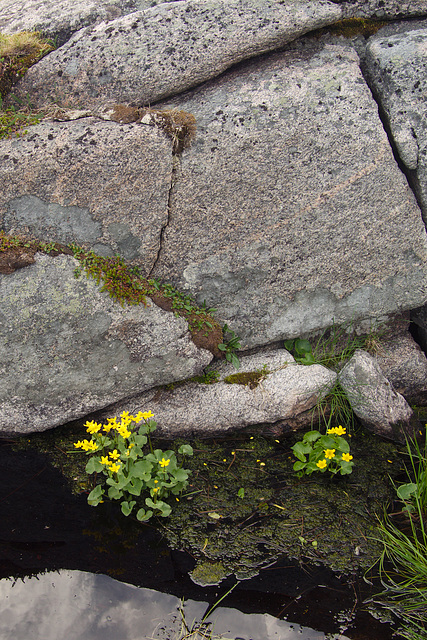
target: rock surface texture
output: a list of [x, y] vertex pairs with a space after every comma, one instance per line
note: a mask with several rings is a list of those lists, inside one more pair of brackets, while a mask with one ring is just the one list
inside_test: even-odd
[[109, 405], [113, 401], [138, 393], [162, 381], [166, 384], [180, 378], [186, 378], [200, 372], [213, 358], [209, 352], [197, 349], [193, 343], [184, 320], [160, 309], [147, 300], [147, 305], [122, 307], [99, 289], [95, 282], [83, 276], [77, 279], [73, 273], [79, 263], [70, 256], [49, 257], [38, 253], [35, 263], [10, 275], [0, 275], [2, 306], [0, 317], [0, 435], [9, 435], [45, 430]]
[[177, 285], [206, 300], [241, 335], [245, 346], [251, 347], [322, 328], [333, 323], [393, 312], [398, 308], [409, 308], [425, 297], [427, 247], [425, 231], [416, 201], [394, 160], [372, 96], [361, 75], [355, 50], [341, 45], [296, 44], [283, 53], [246, 64], [165, 107], [179, 107], [195, 114], [200, 132], [189, 153], [184, 153], [180, 175], [172, 191], [172, 218], [165, 232], [159, 258], [153, 273], [162, 278], [172, 278]]
[[387, 34], [391, 29], [381, 30], [377, 36], [371, 38], [367, 48], [366, 60], [367, 72], [386, 118], [400, 158], [413, 185], [423, 211], [424, 220], [427, 224], [427, 103], [426, 99], [427, 87], [427, 21], [417, 28], [413, 25], [406, 25], [404, 32]]
[[[189, 437], [200, 433], [207, 436], [261, 423], [272, 423], [294, 417], [312, 408], [326, 396], [336, 381], [336, 374], [321, 365], [305, 366], [296, 364], [292, 356], [285, 349], [256, 356], [249, 356], [242, 358], [239, 374], [235, 375], [233, 368], [227, 365], [217, 368], [220, 375], [219, 381], [212, 384], [202, 384], [190, 381], [175, 388], [149, 391], [134, 398], [126, 403], [126, 409], [120, 404], [101, 414], [100, 419], [104, 420], [119, 414], [124, 410], [136, 414], [143, 407], [149, 407], [158, 423], [156, 435], [172, 438], [179, 436]], [[245, 380], [244, 372], [264, 372], [256, 385], [227, 382], [227, 378]]]
[[279, 47], [308, 31], [333, 23], [342, 15], [338, 6], [323, 0], [317, 2], [295, 1], [285, 3], [275, 0], [188, 0], [184, 2], [166, 3], [78, 32], [63, 46], [28, 72], [15, 93], [19, 98], [29, 93], [35, 104], [43, 105], [51, 99], [63, 106], [97, 107], [107, 101], [127, 101], [147, 105], [165, 97], [176, 94], [218, 75], [236, 62]]
[[[0, 230], [48, 242], [73, 243], [107, 257], [118, 254], [148, 277], [163, 279], [216, 310], [216, 317], [240, 336], [243, 352], [323, 330], [334, 324], [375, 325], [413, 308], [422, 319], [427, 299], [427, 128], [426, 124], [427, 0], [402, 1], [390, 0], [183, 0], [163, 3], [140, 0], [92, 0], [61, 3], [5, 0], [0, 6], [0, 30], [7, 33], [36, 28], [55, 39], [58, 47], [30, 68], [2, 104], [23, 100], [44, 109], [44, 119], [19, 137], [0, 138]], [[316, 379], [335, 380], [335, 373], [293, 363], [267, 375], [255, 389], [223, 382], [210, 386], [197, 384], [159, 392], [158, 386], [199, 373], [212, 356], [192, 344], [185, 321], [155, 307], [119, 307], [92, 281], [73, 279], [73, 257], [30, 256], [22, 248], [1, 260], [0, 433], [45, 429], [118, 402], [139, 404], [141, 392], [163, 417], [165, 433], [183, 432], [192, 406], [194, 431], [213, 424], [211, 415], [216, 407], [220, 429], [292, 418], [294, 425], [320, 394]], [[383, 371], [409, 398], [424, 398], [425, 357], [404, 340], [390, 346], [396, 359], [377, 356], [374, 378]], [[378, 430], [389, 437], [395, 422], [405, 422], [407, 407], [382, 378], [385, 422], [378, 417]], [[161, 406], [158, 393], [172, 405]], [[411, 362], [401, 369], [398, 360]]]
[[3, 140], [0, 147], [0, 222], [6, 232], [25, 232], [37, 237], [66, 244], [72, 242], [92, 248], [100, 255], [111, 256], [118, 253], [127, 261], [136, 261], [148, 272], [156, 260], [160, 245], [160, 234], [168, 219], [168, 200], [172, 177], [171, 143], [161, 131], [148, 126], [132, 124], [124, 125], [87, 118], [83, 118], [72, 122], [44, 122], [31, 128], [27, 135], [17, 140]]
[[358, 350], [340, 372], [338, 379], [350, 402], [352, 409], [365, 426], [370, 428], [376, 433], [384, 437], [405, 442], [405, 433], [412, 437], [414, 432], [410, 428], [410, 422], [413, 416], [412, 410], [402, 395], [396, 392], [391, 384], [383, 374], [376, 360], [363, 350]]

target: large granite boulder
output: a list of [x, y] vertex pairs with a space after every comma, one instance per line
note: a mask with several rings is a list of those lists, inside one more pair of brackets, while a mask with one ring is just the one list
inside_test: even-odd
[[292, 419], [303, 413], [307, 415], [330, 391], [337, 378], [335, 373], [320, 365], [307, 366], [296, 364], [291, 354], [283, 349], [241, 358], [241, 366], [237, 374], [228, 363], [215, 367], [219, 377], [217, 382], [210, 384], [192, 381], [169, 388], [154, 389], [138, 395], [124, 403], [119, 403], [98, 415], [97, 419], [103, 421], [109, 417], [118, 416], [124, 410], [134, 413], [151, 410], [158, 424], [156, 434], [167, 438], [200, 436], [206, 437], [262, 423], [274, 423], [280, 420]]
[[305, 33], [336, 21], [341, 17], [340, 7], [324, 0], [317, 1], [243, 0], [188, 0], [184, 2], [166, 3], [79, 31], [64, 45], [33, 66], [13, 91], [20, 98], [30, 96], [33, 104], [41, 106], [52, 101], [63, 106], [97, 107], [104, 102], [134, 102], [139, 106], [179, 93], [217, 75], [239, 61], [279, 47]]
[[370, 18], [382, 20], [397, 18], [414, 17], [427, 15], [427, 5], [426, 0], [332, 0], [342, 7], [344, 18], [351, 18], [355, 17]]
[[423, 211], [424, 220], [427, 224], [427, 103], [425, 98], [427, 90], [427, 22], [417, 28], [406, 25], [403, 32], [391, 33], [386, 29], [370, 39], [367, 49], [365, 63], [368, 77], [385, 117], [399, 156], [408, 174], [409, 179], [415, 191]]
[[103, 21], [109, 22], [123, 15], [148, 8], [160, 2], [160, 0], [61, 0], [60, 4], [57, 0], [2, 0], [0, 7], [0, 31], [4, 33], [15, 33], [21, 31], [39, 31], [45, 36], [54, 39], [56, 46], [61, 46], [75, 32], [86, 26]]
[[149, 272], [156, 260], [160, 245], [161, 232], [168, 219], [168, 200], [172, 177], [172, 144], [163, 133], [153, 127], [135, 124], [121, 125], [88, 117], [71, 122], [44, 122], [31, 128], [26, 135], [18, 139], [2, 140], [0, 144], [0, 227], [8, 232], [25, 232], [47, 241], [83, 244], [104, 256], [119, 254], [128, 261], [136, 261]]
[[0, 434], [4, 436], [45, 430], [103, 408], [112, 403], [160, 384], [165, 384], [197, 374], [212, 360], [212, 354], [196, 347], [192, 341], [186, 321], [162, 310], [147, 300], [147, 305], [121, 307], [91, 279], [84, 277], [76, 279], [74, 272], [79, 263], [70, 256], [52, 257], [38, 253], [34, 264], [8, 275], [0, 275], [0, 288], [2, 296], [0, 319]]
[[360, 72], [358, 56], [351, 47], [306, 41], [288, 46], [286, 51], [243, 64], [193, 92], [159, 105], [164, 108], [180, 108], [195, 114], [199, 131], [193, 146], [183, 154], [181, 170], [171, 192], [171, 216], [153, 273], [163, 278], [172, 278], [176, 285], [218, 309], [218, 314], [242, 337], [244, 347], [252, 347], [322, 329], [332, 324], [378, 316], [423, 304], [426, 299], [427, 251], [426, 233], [417, 203], [394, 159], [373, 98]]

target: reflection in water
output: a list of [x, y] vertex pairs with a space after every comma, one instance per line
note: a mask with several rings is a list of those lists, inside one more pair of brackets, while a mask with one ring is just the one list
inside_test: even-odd
[[[36, 577], [14, 581], [6, 579], [0, 580], [0, 639], [6, 640], [179, 640], [183, 616], [179, 612], [181, 601], [176, 597], [145, 588], [139, 588], [119, 582], [107, 576], [78, 571], [49, 572]], [[242, 640], [318, 640], [326, 638], [325, 634], [279, 620], [267, 614], [244, 614], [234, 609], [219, 608], [207, 619], [213, 623], [215, 635]], [[207, 603], [188, 600], [182, 609], [187, 624], [191, 625], [194, 620], [201, 620], [207, 608]], [[346, 640], [345, 636], [332, 636], [336, 639]]]

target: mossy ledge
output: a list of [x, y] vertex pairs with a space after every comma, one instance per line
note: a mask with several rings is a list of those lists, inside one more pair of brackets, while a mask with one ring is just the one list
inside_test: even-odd
[[16, 269], [23, 268], [35, 262], [35, 253], [40, 252], [55, 256], [62, 254], [74, 256], [80, 263], [75, 272], [77, 278], [85, 271], [87, 277], [93, 278], [101, 287], [101, 291], [105, 291], [122, 305], [147, 304], [147, 297], [160, 308], [174, 313], [187, 321], [193, 341], [197, 347], [206, 349], [219, 358], [224, 356], [217, 346], [223, 342], [222, 326], [213, 318], [211, 309], [198, 307], [191, 296], [182, 294], [170, 284], [151, 279], [146, 279], [135, 266], [128, 266], [121, 257], [104, 258], [75, 244], [65, 245], [53, 242], [47, 243], [39, 240], [29, 239], [16, 235], [9, 235], [0, 230], [0, 274], [12, 274]]
[[241, 385], [248, 386], [252, 389], [256, 388], [260, 383], [270, 372], [264, 367], [255, 371], [245, 372], [240, 372], [229, 375], [224, 378], [224, 382], [228, 384], [237, 384]]

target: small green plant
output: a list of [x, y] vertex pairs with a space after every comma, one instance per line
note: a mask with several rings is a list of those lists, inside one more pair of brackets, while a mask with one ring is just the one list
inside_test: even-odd
[[284, 345], [285, 349], [289, 351], [295, 358], [295, 360], [301, 364], [310, 365], [314, 364], [315, 360], [312, 352], [312, 348], [308, 340], [302, 339], [296, 339], [294, 340], [285, 340]]
[[[90, 421], [84, 423], [91, 438], [74, 443], [75, 448], [84, 450], [90, 458], [86, 466], [86, 473], [91, 474], [95, 473], [106, 476], [105, 483], [108, 487], [107, 492], [104, 483], [97, 484], [88, 497], [88, 504], [96, 506], [101, 502], [106, 494], [110, 500], [120, 500], [122, 513], [126, 516], [130, 515], [134, 508], [139, 506], [136, 515], [138, 521], [146, 521], [156, 514], [166, 518], [171, 512], [171, 507], [166, 501], [170, 494], [178, 496], [187, 485], [190, 471], [185, 469], [178, 463], [175, 453], [170, 450], [153, 449], [149, 435], [156, 427], [151, 412], [139, 412], [135, 417], [127, 412], [122, 412], [120, 423], [117, 418], [108, 419], [105, 425]], [[191, 445], [184, 444], [179, 447], [178, 453], [184, 456], [194, 454]], [[148, 442], [151, 453], [144, 453], [143, 448]], [[140, 424], [137, 430], [131, 428]], [[142, 499], [145, 506], [140, 506]]]
[[[225, 353], [226, 360], [233, 365], [235, 369], [240, 369], [240, 362], [238, 358], [234, 352], [241, 347], [240, 338], [225, 324], [223, 328], [224, 342], [218, 345], [218, 349]], [[225, 339], [226, 333], [230, 336], [227, 340]]]
[[[398, 495], [405, 505], [404, 512], [409, 519], [409, 531], [407, 526], [400, 528], [395, 524], [390, 516], [386, 515], [383, 521], [379, 522], [378, 529], [380, 536], [379, 540], [383, 545], [383, 550], [379, 560], [379, 570], [381, 581], [386, 590], [374, 597], [374, 602], [391, 611], [402, 621], [403, 625], [399, 630], [399, 636], [409, 640], [425, 640], [427, 631], [427, 531], [425, 526], [426, 504], [422, 502], [423, 492], [421, 486], [413, 491], [412, 483], [408, 483], [397, 490]], [[425, 474], [425, 460], [421, 459], [421, 473]], [[417, 467], [416, 481], [420, 478]], [[424, 474], [421, 483], [425, 482]]]
[[346, 429], [341, 426], [337, 426], [327, 430], [327, 435], [322, 435], [319, 431], [313, 430], [304, 434], [302, 441], [297, 442], [292, 448], [293, 453], [298, 460], [294, 463], [293, 468], [297, 473], [298, 477], [311, 474], [316, 471], [324, 472], [327, 471], [333, 475], [339, 473], [342, 475], [351, 474], [354, 463], [352, 461], [353, 457], [350, 453], [350, 447], [348, 441], [341, 436], [346, 435]]
[[404, 504], [404, 511], [413, 512], [417, 511], [418, 505], [423, 512], [427, 512], [427, 426], [426, 424], [424, 451], [422, 451], [417, 440], [407, 441], [407, 451], [410, 462], [410, 466], [407, 470], [408, 479], [414, 481], [400, 485], [396, 490], [399, 498]]

